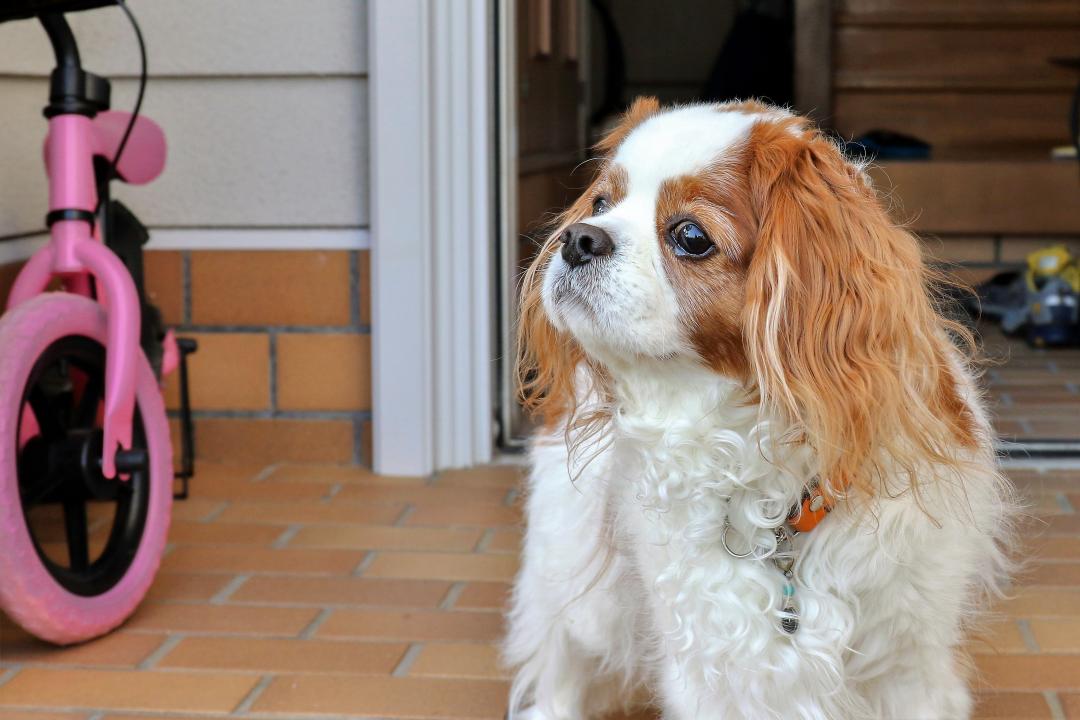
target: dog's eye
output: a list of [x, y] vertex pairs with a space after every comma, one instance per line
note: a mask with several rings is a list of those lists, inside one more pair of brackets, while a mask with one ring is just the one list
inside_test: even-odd
[[604, 195], [594, 200], [592, 208], [592, 215], [597, 216], [606, 213], [610, 208], [610, 202]]
[[671, 239], [676, 255], [681, 256], [689, 256], [699, 258], [709, 255], [716, 248], [701, 227], [692, 221], [683, 221], [674, 227], [670, 234]]

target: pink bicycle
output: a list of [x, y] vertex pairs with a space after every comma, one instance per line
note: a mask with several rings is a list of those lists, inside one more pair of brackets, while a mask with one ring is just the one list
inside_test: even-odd
[[[186, 356], [195, 346], [163, 329], [160, 313], [147, 300], [143, 285], [142, 248], [150, 235], [132, 213], [108, 195], [111, 180], [147, 184], [163, 171], [166, 153], [165, 135], [154, 122], [138, 115], [146, 80], [146, 51], [137, 23], [122, 0], [4, 0], [0, 21], [38, 17], [52, 45], [58, 66], [51, 73], [44, 158], [49, 184], [49, 242], [29, 259], [13, 286], [0, 326], [0, 608], [33, 635], [60, 645], [83, 641], [114, 629], [132, 613], [150, 586], [164, 550], [169, 523], [174, 479], [170, 434], [159, 378], [180, 367], [183, 488], [192, 472], [191, 420], [187, 392]], [[109, 111], [110, 82], [82, 69], [76, 41], [62, 13], [118, 4], [134, 26], [142, 58], [141, 82], [134, 113]]]

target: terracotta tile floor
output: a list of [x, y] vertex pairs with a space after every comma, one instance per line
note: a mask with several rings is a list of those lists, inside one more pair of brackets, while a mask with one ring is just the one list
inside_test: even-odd
[[[149, 600], [121, 630], [96, 642], [69, 649], [48, 648], [0, 620], [0, 720], [191, 720], [199, 718], [500, 718], [507, 685], [497, 665], [495, 645], [520, 538], [516, 467], [506, 466], [445, 473], [431, 481], [377, 477], [361, 469], [319, 466], [237, 467], [203, 465], [193, 487], [193, 498], [176, 504], [171, 547]], [[984, 639], [972, 642], [980, 680], [980, 717], [1080, 718], [1080, 513], [1080, 470], [1012, 470], [1041, 519], [1031, 522], [1031, 568]]]
[[1021, 441], [1025, 439], [1080, 439], [1080, 348], [1033, 349], [1020, 339], [1008, 338], [992, 327], [981, 327], [985, 354], [996, 362], [985, 374], [998, 432], [1006, 439]]

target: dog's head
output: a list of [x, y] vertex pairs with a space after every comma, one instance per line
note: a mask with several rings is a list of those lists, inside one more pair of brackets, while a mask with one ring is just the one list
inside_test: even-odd
[[604, 157], [593, 183], [569, 209], [525, 276], [522, 296], [519, 369], [525, 403], [554, 425], [575, 412], [574, 373], [581, 365], [603, 374], [621, 362], [673, 363], [690, 361], [743, 384], [767, 411], [783, 416], [816, 451], [831, 482], [858, 483], [883, 457], [945, 456], [951, 447], [975, 443], [973, 419], [957, 388], [957, 365], [947, 337], [948, 325], [935, 310], [917, 239], [892, 224], [862, 170], [802, 118], [759, 103], [700, 105], [662, 110], [654, 99], [639, 99], [600, 147]]

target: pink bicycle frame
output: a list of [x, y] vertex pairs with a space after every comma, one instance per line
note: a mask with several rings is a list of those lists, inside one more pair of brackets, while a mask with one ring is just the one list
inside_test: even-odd
[[[50, 241], [30, 258], [13, 285], [7, 305], [8, 310], [43, 292], [55, 276], [62, 280], [65, 290], [89, 296], [93, 287], [107, 315], [107, 338], [102, 472], [106, 478], [116, 477], [115, 456], [118, 448], [131, 449], [135, 400], [135, 373], [140, 344], [140, 308], [138, 294], [130, 273], [117, 256], [101, 242], [99, 228], [85, 219], [59, 219], [50, 226]], [[112, 160], [131, 117], [129, 113], [109, 111], [92, 118], [75, 114], [61, 114], [50, 119], [44, 154], [49, 183], [49, 211], [72, 210], [95, 212], [97, 200], [93, 162], [95, 155]], [[155, 122], [140, 116], [134, 125], [116, 172], [128, 183], [144, 184], [158, 176], [164, 167], [166, 155], [165, 135]]]

